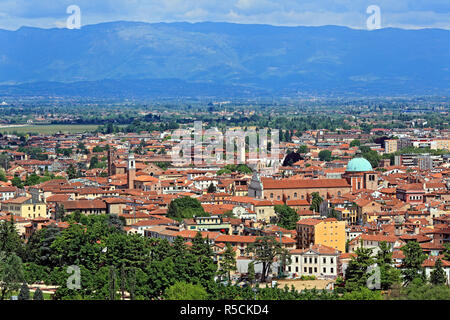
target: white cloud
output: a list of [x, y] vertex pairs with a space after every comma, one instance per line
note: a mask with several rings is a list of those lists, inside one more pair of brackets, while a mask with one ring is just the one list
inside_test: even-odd
[[358, 28], [365, 28], [366, 8], [370, 5], [377, 5], [381, 7], [383, 26], [414, 28], [415, 27], [434, 27], [449, 28], [450, 1], [445, 0], [298, 0], [57, 0], [0, 0], [0, 28], [14, 29], [24, 25], [43, 27], [53, 27], [68, 16], [65, 11], [70, 4], [77, 4], [83, 11], [83, 24], [120, 20], [154, 22], [167, 21], [225, 21], [239, 23], [253, 23], [283, 25], [340, 25]]

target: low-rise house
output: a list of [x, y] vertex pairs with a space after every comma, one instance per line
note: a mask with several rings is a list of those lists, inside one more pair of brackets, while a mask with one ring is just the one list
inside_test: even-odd
[[312, 245], [307, 249], [296, 249], [290, 251], [291, 259], [291, 264], [285, 267], [285, 271], [293, 278], [298, 278], [305, 275], [314, 276], [320, 279], [328, 279], [330, 278], [335, 279], [340, 274], [339, 257], [341, 254], [340, 250], [319, 244], [320, 245]]

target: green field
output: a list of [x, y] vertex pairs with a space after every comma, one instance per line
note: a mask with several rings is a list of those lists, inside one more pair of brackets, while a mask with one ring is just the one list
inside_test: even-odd
[[68, 125], [30, 125], [14, 127], [0, 127], [0, 133], [5, 134], [10, 134], [14, 133], [21, 134], [33, 133], [44, 134], [54, 134], [59, 132], [66, 133], [80, 133], [93, 131], [97, 129], [100, 125], [74, 125], [70, 124]]

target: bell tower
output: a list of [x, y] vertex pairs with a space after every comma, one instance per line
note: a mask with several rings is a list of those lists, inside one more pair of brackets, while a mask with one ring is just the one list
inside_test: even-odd
[[134, 182], [136, 175], [136, 165], [135, 161], [134, 154], [130, 153], [128, 156], [127, 176], [127, 185], [128, 189], [134, 189]]

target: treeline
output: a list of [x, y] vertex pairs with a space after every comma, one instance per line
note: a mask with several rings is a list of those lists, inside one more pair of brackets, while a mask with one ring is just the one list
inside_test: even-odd
[[[231, 283], [230, 271], [235, 270], [235, 253], [228, 245], [219, 266], [214, 259], [214, 254], [208, 240], [197, 234], [188, 246], [180, 236], [171, 244], [166, 240], [152, 239], [136, 234], [127, 234], [123, 229], [123, 220], [114, 215], [85, 215], [73, 213], [62, 218], [70, 225], [64, 230], [51, 226], [35, 231], [26, 244], [19, 236], [14, 221], [0, 222], [0, 299], [8, 299], [26, 285], [40, 283], [58, 286], [53, 299], [117, 300], [122, 299], [219, 299], [223, 300], [242, 299], [311, 300], [324, 299], [381, 299], [385, 298], [380, 290], [369, 290], [366, 283], [372, 274], [368, 267], [376, 261], [381, 269], [381, 290], [391, 290], [403, 279], [406, 285], [390, 298], [398, 299], [423, 298], [449, 299], [450, 289], [443, 284], [445, 273], [437, 267], [430, 279], [426, 278], [421, 264], [425, 258], [419, 245], [410, 242], [402, 249], [406, 257], [401, 275], [392, 265], [391, 254], [386, 247], [375, 258], [365, 249], [357, 249], [358, 256], [351, 261], [346, 271], [346, 277], [337, 281], [335, 291], [312, 290], [297, 291], [293, 287], [273, 288], [263, 284], [255, 284], [255, 275], [249, 265], [249, 272], [243, 286]], [[284, 260], [288, 258], [276, 239], [264, 239], [250, 248], [255, 255], [255, 262], [262, 261], [264, 271], [276, 255]], [[264, 256], [270, 255], [270, 260], [263, 260], [257, 252], [264, 252]]]

